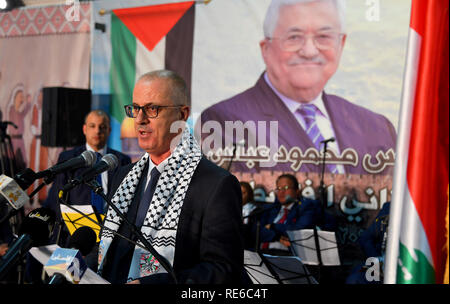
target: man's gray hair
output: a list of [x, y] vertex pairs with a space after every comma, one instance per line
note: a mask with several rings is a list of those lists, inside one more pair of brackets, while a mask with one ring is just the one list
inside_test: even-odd
[[174, 105], [183, 105], [190, 106], [190, 100], [187, 85], [184, 79], [176, 73], [172, 71], [168, 70], [155, 70], [157, 71], [152, 71], [144, 74], [139, 77], [138, 82], [142, 80], [145, 81], [150, 81], [158, 79], [166, 79], [170, 81], [169, 87], [170, 93], [170, 98]]
[[346, 4], [345, 0], [272, 0], [266, 13], [263, 26], [264, 36], [271, 39], [277, 25], [278, 20], [279, 16], [279, 12], [282, 6], [288, 5], [292, 5], [300, 3], [306, 3], [318, 1], [331, 1], [336, 7], [340, 22], [341, 30], [343, 32], [345, 32], [345, 18]]

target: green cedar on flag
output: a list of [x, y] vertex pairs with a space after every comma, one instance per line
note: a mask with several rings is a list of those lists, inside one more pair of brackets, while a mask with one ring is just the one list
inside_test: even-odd
[[384, 282], [389, 284], [396, 283], [410, 284], [443, 283], [445, 264], [448, 253], [448, 241], [445, 235], [448, 203], [449, 175], [449, 55], [449, 1], [412, 0], [412, 6], [407, 60], [400, 117], [399, 139], [397, 145], [397, 155], [393, 186], [393, 195], [390, 213]]
[[[162, 69], [174, 70], [182, 76], [190, 87], [192, 64], [192, 52], [195, 8], [194, 1], [154, 5], [142, 7], [136, 7], [117, 9], [112, 10], [111, 17], [111, 35], [110, 39], [112, 51], [110, 67], [110, 81], [112, 132], [111, 137], [120, 139], [120, 131], [125, 115], [123, 106], [132, 103], [132, 95], [134, 84], [139, 76], [150, 71]], [[119, 142], [110, 144], [120, 150]]]

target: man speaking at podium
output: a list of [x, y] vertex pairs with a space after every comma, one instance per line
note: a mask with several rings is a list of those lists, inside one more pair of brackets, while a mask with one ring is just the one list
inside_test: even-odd
[[112, 208], [108, 208], [99, 248], [99, 274], [112, 283], [175, 283], [172, 278], [174, 274], [178, 283], [216, 284], [239, 282], [243, 269], [243, 247], [241, 213], [242, 198], [238, 180], [228, 172], [207, 160], [202, 154], [199, 146], [184, 124], [190, 113], [189, 97], [185, 81], [174, 72], [164, 70], [147, 73], [140, 77], [134, 88], [132, 104], [125, 106], [126, 115], [133, 118], [139, 146], [147, 152], [136, 163], [120, 168], [112, 182], [113, 189], [108, 196], [111, 201], [142, 233], [156, 251], [169, 262], [173, 269], [169, 275], [157, 259], [151, 253], [113, 233], [117, 232], [121, 235], [136, 241], [129, 228]]

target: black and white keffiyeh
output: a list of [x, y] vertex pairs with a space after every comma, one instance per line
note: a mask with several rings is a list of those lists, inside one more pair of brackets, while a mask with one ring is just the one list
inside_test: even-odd
[[[141, 231], [146, 238], [159, 254], [163, 256], [173, 265], [177, 227], [182, 205], [193, 174], [202, 157], [201, 149], [186, 127], [181, 135], [181, 140], [171, 154], [165, 167], [158, 180], [154, 194], [142, 226]], [[111, 201], [122, 213], [126, 214], [137, 190], [138, 183], [149, 158], [147, 152], [133, 167], [124, 179], [116, 191]], [[134, 252], [128, 277], [128, 281], [156, 273], [165, 271], [151, 253], [135, 245]], [[101, 239], [99, 247], [99, 272], [101, 272], [105, 256], [114, 236], [113, 232], [117, 232], [123, 220], [109, 207], [101, 234]]]

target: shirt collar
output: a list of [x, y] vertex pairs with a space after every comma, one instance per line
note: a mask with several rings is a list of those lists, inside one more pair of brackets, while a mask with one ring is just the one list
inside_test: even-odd
[[291, 210], [295, 202], [293, 202], [288, 205], [282, 205], [282, 210], [284, 208], [288, 208], [286, 209]]
[[103, 156], [106, 154], [106, 150], [107, 150], [106, 146], [99, 150], [100, 151], [95, 151], [87, 142], [86, 145], [86, 150], [94, 152], [99, 153]]
[[148, 156], [149, 162], [149, 166], [148, 175], [150, 176], [151, 171], [155, 166], [160, 173], [162, 173], [163, 172], [166, 165], [167, 165], [168, 161], [169, 158], [167, 158], [160, 163], [161, 164], [155, 165], [151, 159], [150, 155], [146, 152]]
[[[300, 103], [284, 95], [277, 90], [270, 81], [269, 77], [268, 76], [266, 71], [264, 74], [264, 78], [266, 82], [269, 86], [282, 101], [290, 111], [291, 113], [295, 114], [296, 111], [301, 107], [302, 103]], [[312, 104], [316, 106], [319, 110], [319, 113], [323, 116], [327, 118], [329, 118], [324, 104], [322, 96], [323, 96], [323, 92], [321, 92], [317, 97], [307, 104]]]

